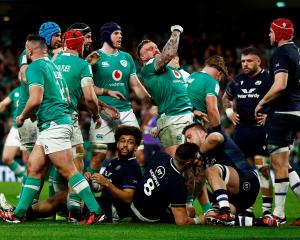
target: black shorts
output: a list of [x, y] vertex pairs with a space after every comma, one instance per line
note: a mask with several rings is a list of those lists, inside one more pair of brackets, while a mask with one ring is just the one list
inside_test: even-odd
[[229, 202], [235, 206], [236, 208], [237, 214], [242, 213], [248, 208], [252, 206], [255, 202], [260, 189], [260, 185], [259, 180], [257, 174], [253, 171], [249, 171], [249, 172], [245, 174], [238, 171], [240, 182], [239, 192], [237, 195], [229, 194], [228, 193], [229, 201]]
[[233, 138], [233, 139], [238, 146], [242, 151], [246, 157], [252, 157], [256, 155], [268, 156], [269, 155], [266, 148], [266, 131], [264, 126], [252, 126], [241, 124], [237, 124]]
[[273, 113], [272, 115], [268, 116], [267, 121], [267, 133], [268, 133], [267, 138], [267, 144], [272, 145], [276, 145], [281, 147], [285, 147], [290, 145], [293, 144], [294, 139], [297, 131], [300, 130], [300, 117], [295, 115], [278, 113]]

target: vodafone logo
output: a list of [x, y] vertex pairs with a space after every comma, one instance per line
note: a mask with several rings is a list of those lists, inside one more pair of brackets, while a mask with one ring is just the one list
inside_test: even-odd
[[181, 79], [181, 74], [177, 71], [176, 70], [172, 70], [175, 77], [179, 79], [180, 77]]
[[112, 78], [116, 81], [119, 81], [122, 77], [122, 72], [119, 70], [114, 70], [112, 74]]

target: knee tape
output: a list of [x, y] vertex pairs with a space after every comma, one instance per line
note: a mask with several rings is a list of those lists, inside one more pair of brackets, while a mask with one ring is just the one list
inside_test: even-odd
[[100, 144], [94, 143], [92, 144], [93, 152], [97, 152], [101, 153], [106, 154], [107, 152], [108, 147], [107, 144]]
[[268, 143], [267, 148], [270, 154], [274, 154], [279, 153], [286, 152], [290, 150], [290, 147], [289, 146], [285, 146], [271, 145], [270, 146]]
[[82, 144], [79, 144], [72, 148], [73, 156], [74, 160], [76, 158], [81, 158], [79, 157], [83, 158], [85, 154], [85, 150]]

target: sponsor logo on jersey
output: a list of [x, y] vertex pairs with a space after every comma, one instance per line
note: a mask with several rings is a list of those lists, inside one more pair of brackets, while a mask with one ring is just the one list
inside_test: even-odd
[[107, 61], [103, 61], [101, 64], [102, 64], [102, 67], [109, 67], [110, 66], [108, 62]]
[[256, 89], [257, 88], [252, 88], [248, 90], [246, 89], [241, 89], [241, 91], [245, 94], [237, 94], [237, 97], [241, 99], [252, 98], [259, 98], [260, 95], [257, 93], [253, 93]]
[[181, 75], [179, 71], [173, 70], [172, 71], [174, 76], [179, 79], [180, 77], [181, 79]]
[[255, 85], [261, 85], [262, 81], [261, 80], [257, 80], [255, 83]]
[[120, 60], [120, 64], [124, 67], [127, 67], [128, 63], [127, 60]]
[[241, 89], [242, 92], [246, 94], [250, 94], [254, 92], [256, 89], [257, 88], [252, 88], [248, 90], [246, 89]]
[[112, 74], [112, 78], [116, 81], [117, 81], [121, 80], [122, 76], [122, 72], [119, 70], [114, 70]]
[[160, 179], [164, 177], [165, 173], [165, 168], [162, 166], [158, 166], [155, 171], [155, 175]]
[[103, 135], [101, 134], [96, 134], [96, 139], [98, 139], [102, 140], [103, 139]]

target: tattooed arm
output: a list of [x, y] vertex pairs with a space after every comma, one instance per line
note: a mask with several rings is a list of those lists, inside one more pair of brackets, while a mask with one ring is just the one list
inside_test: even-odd
[[166, 66], [171, 60], [173, 58], [176, 56], [177, 51], [179, 43], [180, 34], [182, 33], [183, 29], [181, 26], [177, 25], [173, 26], [171, 28], [172, 33], [170, 38], [166, 44], [165, 45], [161, 53], [155, 57], [156, 59], [156, 69], [159, 70]]

